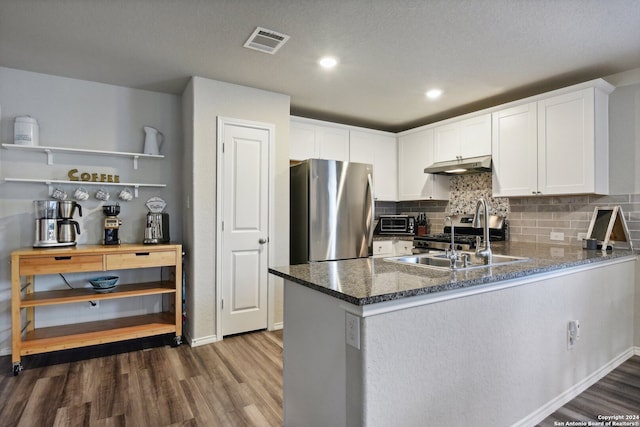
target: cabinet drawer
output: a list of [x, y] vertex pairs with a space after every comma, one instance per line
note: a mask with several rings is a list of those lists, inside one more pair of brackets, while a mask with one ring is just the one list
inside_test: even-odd
[[50, 274], [70, 272], [103, 271], [103, 259], [102, 255], [60, 255], [56, 256], [36, 257], [20, 257], [20, 275], [31, 275]]
[[110, 270], [134, 268], [138, 268], [155, 267], [175, 265], [176, 263], [176, 251], [163, 251], [151, 252], [139, 251], [141, 252], [136, 252], [121, 254], [106, 254], [106, 270]]

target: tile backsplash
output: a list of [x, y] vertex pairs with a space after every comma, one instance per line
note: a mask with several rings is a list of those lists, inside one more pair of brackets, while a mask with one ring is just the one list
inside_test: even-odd
[[[444, 218], [450, 214], [473, 213], [477, 200], [481, 197], [486, 197], [490, 205], [491, 213], [507, 216], [510, 228], [510, 237], [512, 241], [547, 243], [562, 245], [581, 245], [577, 234], [587, 232], [594, 208], [598, 206], [620, 206], [627, 224], [634, 247], [640, 247], [640, 194], [623, 194], [603, 196], [597, 195], [551, 196], [541, 196], [506, 198], [495, 198], [491, 196], [491, 172], [472, 175], [464, 175], [451, 178], [450, 201], [433, 201], [429, 200], [393, 202], [376, 202], [377, 214], [381, 213], [378, 206], [384, 206], [384, 213], [393, 214], [413, 214], [425, 213], [431, 221], [431, 232], [442, 232]], [[564, 233], [564, 241], [550, 241], [550, 232]]]

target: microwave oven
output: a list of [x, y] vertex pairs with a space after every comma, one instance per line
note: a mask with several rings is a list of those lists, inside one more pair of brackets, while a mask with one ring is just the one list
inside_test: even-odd
[[379, 234], [404, 234], [411, 235], [415, 234], [415, 217], [407, 215], [380, 215], [378, 225], [377, 227]]

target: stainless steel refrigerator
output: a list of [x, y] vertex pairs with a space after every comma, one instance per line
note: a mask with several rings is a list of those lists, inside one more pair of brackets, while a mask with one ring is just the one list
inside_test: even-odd
[[373, 233], [374, 204], [373, 193], [373, 166], [369, 164], [316, 159], [309, 159], [290, 168], [290, 264], [299, 264], [316, 261], [338, 260], [364, 257], [368, 257]]

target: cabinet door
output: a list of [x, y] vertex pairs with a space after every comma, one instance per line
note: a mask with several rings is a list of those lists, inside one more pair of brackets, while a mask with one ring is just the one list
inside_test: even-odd
[[492, 161], [493, 165], [492, 177], [493, 181], [492, 187], [494, 196], [529, 196], [537, 193], [537, 123], [536, 102], [510, 108], [493, 113]]
[[434, 162], [439, 162], [453, 160], [457, 159], [460, 155], [460, 129], [458, 123], [451, 123], [446, 125], [438, 126], [434, 129], [434, 141], [435, 146], [434, 155]]
[[447, 200], [449, 195], [449, 177], [424, 173], [424, 168], [434, 162], [434, 129], [432, 128], [405, 135], [398, 137], [398, 200], [423, 200], [428, 199]]
[[402, 240], [398, 240], [393, 243], [394, 251], [394, 256], [411, 255], [412, 253], [413, 247], [413, 243], [412, 241]]
[[290, 124], [290, 160], [304, 160], [312, 158], [318, 158], [317, 143], [317, 127], [313, 125], [291, 121]]
[[317, 140], [318, 146], [318, 157], [322, 159], [332, 160], [347, 161], [349, 160], [349, 130], [345, 129], [320, 126], [318, 128]]
[[393, 135], [388, 135], [352, 130], [350, 133], [350, 151], [349, 160], [353, 162], [368, 163], [373, 165], [374, 193], [376, 200], [387, 201], [397, 201], [397, 152], [396, 139]]
[[373, 242], [372, 247], [373, 257], [385, 257], [394, 256], [393, 240], [377, 240]]
[[543, 195], [586, 193], [594, 192], [595, 163], [594, 132], [594, 104], [593, 89], [585, 89], [580, 91], [550, 98], [538, 102], [538, 150], [539, 190]]
[[483, 156], [487, 155], [491, 155], [492, 133], [491, 113], [463, 120], [459, 123], [460, 139], [460, 156], [464, 158]]
[[397, 184], [398, 180], [397, 167], [397, 142], [395, 136], [375, 135], [374, 142], [374, 175], [376, 179], [375, 189], [378, 200], [387, 201], [397, 201]]
[[460, 157], [465, 158], [482, 156], [491, 154], [491, 113], [466, 119], [444, 125], [435, 127], [435, 162], [454, 160]]

